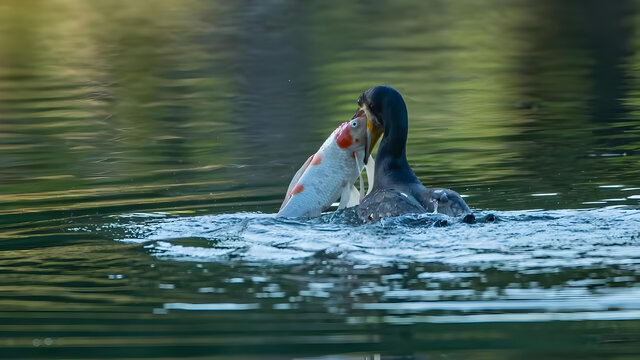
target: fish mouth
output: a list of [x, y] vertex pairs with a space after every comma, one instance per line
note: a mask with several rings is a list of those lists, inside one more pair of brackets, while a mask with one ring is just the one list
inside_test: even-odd
[[364, 163], [366, 165], [371, 152], [377, 143], [381, 136], [383, 132], [376, 124], [372, 119], [369, 110], [367, 112], [364, 104], [360, 106], [353, 118], [364, 117], [366, 118], [367, 126], [367, 138], [365, 146]]

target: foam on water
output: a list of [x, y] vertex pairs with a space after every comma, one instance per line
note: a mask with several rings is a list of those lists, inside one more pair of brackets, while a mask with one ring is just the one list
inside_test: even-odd
[[[410, 215], [387, 219], [373, 224], [355, 225], [350, 213], [334, 213], [310, 220], [293, 220], [279, 219], [270, 214], [252, 213], [240, 213], [189, 217], [152, 214], [138, 214], [121, 218], [108, 228], [123, 232], [118, 241], [144, 244], [155, 257], [183, 261], [216, 262], [240, 261], [291, 264], [316, 259], [339, 261], [357, 264], [381, 265], [406, 262], [439, 263], [458, 266], [489, 266], [503, 269], [526, 270], [555, 267], [579, 267], [597, 265], [640, 264], [640, 211], [626, 207], [609, 207], [599, 209], [579, 210], [493, 212], [496, 221], [481, 220], [471, 225], [437, 214]], [[482, 219], [489, 213], [478, 213], [478, 218]]]

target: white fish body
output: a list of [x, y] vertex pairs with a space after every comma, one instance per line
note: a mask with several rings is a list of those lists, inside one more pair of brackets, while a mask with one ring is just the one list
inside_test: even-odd
[[360, 203], [360, 193], [353, 184], [360, 175], [364, 165], [364, 148], [366, 140], [366, 118], [356, 118], [344, 123], [329, 136], [317, 152], [308, 159], [298, 171], [289, 185], [285, 199], [277, 216], [284, 217], [315, 217], [319, 215], [339, 198], [341, 199], [339, 208], [354, 206]]

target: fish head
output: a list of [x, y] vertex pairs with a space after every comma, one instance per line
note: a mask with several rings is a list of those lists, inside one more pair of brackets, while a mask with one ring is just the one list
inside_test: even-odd
[[362, 116], [356, 116], [349, 121], [341, 124], [336, 131], [335, 136], [336, 142], [340, 148], [352, 152], [354, 152], [366, 149], [368, 144], [367, 139], [367, 120], [363, 113]]
[[385, 90], [388, 92], [392, 90], [396, 92], [396, 90], [385, 86], [378, 86], [365, 91], [357, 100], [358, 105], [358, 109], [354, 118], [362, 114], [365, 116], [367, 123], [367, 146], [365, 147], [364, 162], [366, 164], [371, 152], [380, 138], [384, 131], [385, 126], [382, 120], [382, 115], [380, 111], [380, 104], [384, 98]]

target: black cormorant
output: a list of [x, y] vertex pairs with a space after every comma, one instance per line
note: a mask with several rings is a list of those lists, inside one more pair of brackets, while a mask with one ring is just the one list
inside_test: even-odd
[[406, 105], [400, 93], [390, 86], [377, 86], [365, 91], [358, 99], [359, 108], [358, 113], [364, 112], [367, 117], [369, 141], [368, 152], [373, 148], [382, 133], [383, 135], [375, 161], [375, 172], [373, 189], [363, 200], [357, 209], [358, 216], [365, 222], [372, 222], [377, 221], [384, 217], [389, 217], [412, 213], [436, 212], [452, 216], [465, 216], [464, 220], [471, 223], [474, 218], [469, 207], [458, 193], [452, 190], [440, 188], [426, 188], [417, 177], [407, 162], [406, 153], [406, 145], [408, 130], [408, 119]]

